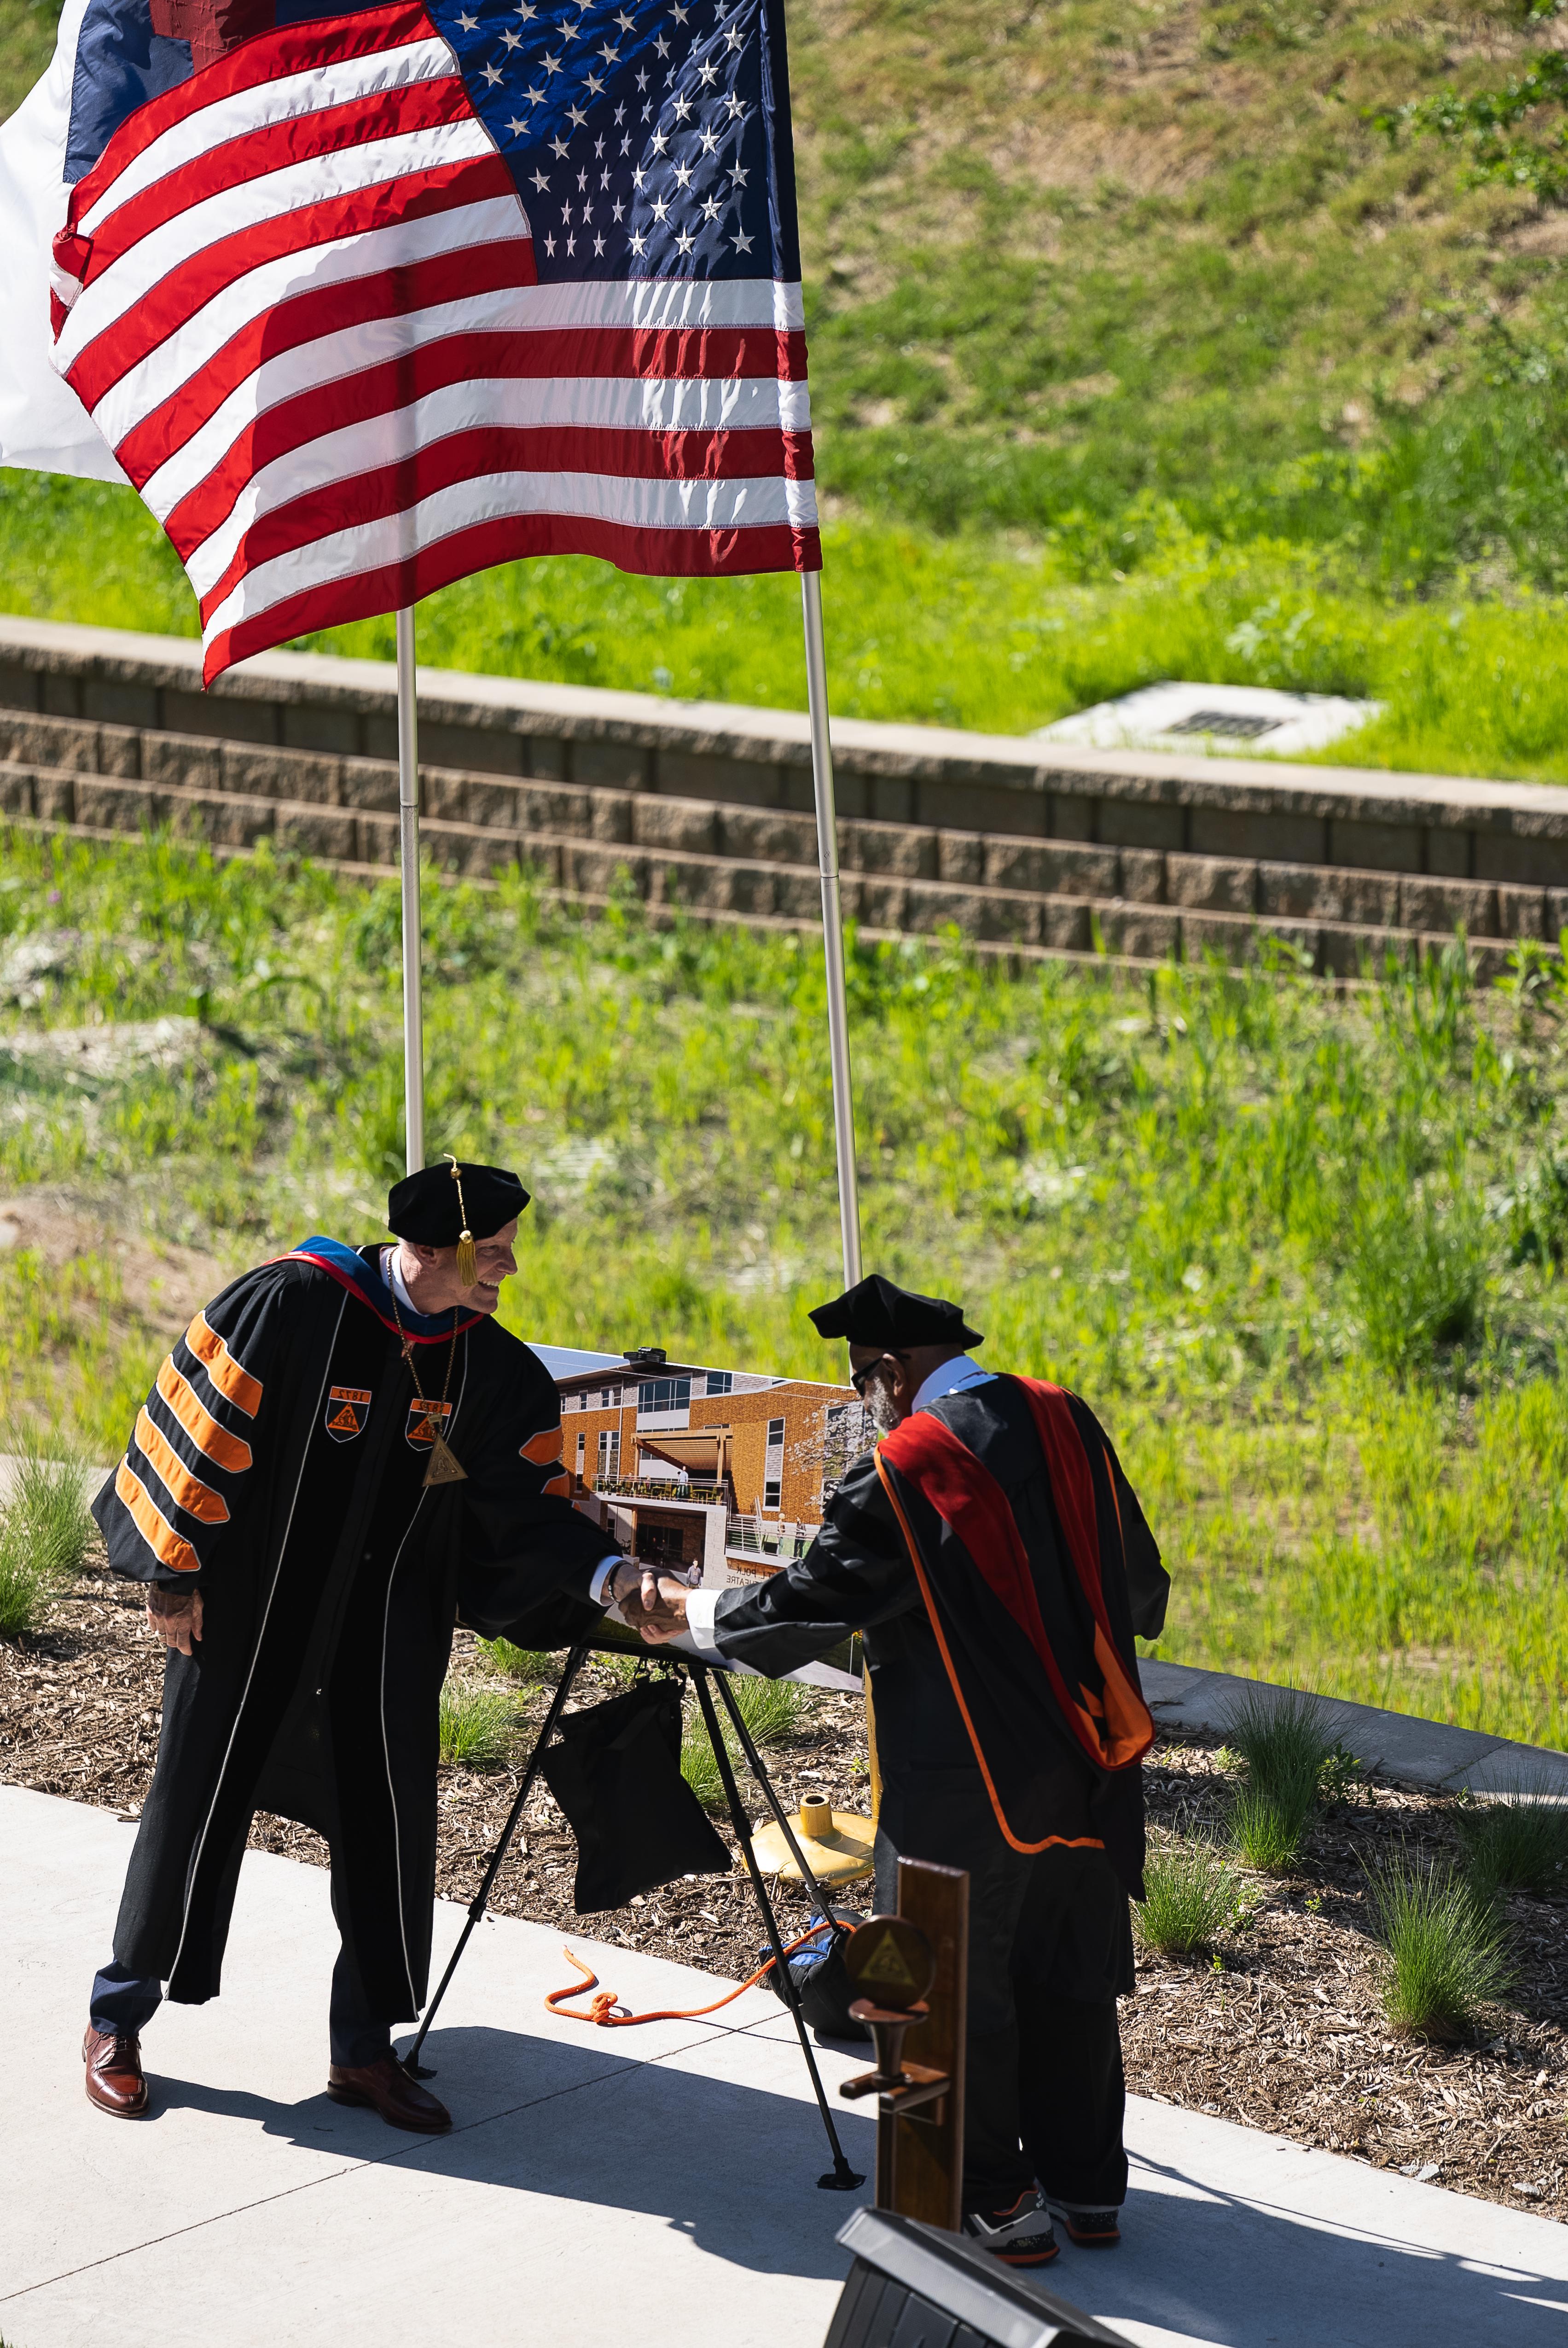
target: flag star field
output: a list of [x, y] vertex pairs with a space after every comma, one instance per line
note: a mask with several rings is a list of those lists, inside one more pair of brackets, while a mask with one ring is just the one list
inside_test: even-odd
[[531, 0], [475, 0], [475, 5], [432, 7], [432, 19], [454, 49], [472, 103], [511, 167], [532, 226], [540, 282], [592, 277], [799, 277], [791, 204], [783, 219], [770, 201], [770, 127], [782, 95], [770, 86], [758, 12], [720, 0], [560, 6]]

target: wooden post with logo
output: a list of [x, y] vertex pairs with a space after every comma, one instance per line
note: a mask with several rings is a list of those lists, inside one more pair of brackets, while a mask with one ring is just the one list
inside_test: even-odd
[[877, 2058], [876, 2070], [844, 2082], [839, 2092], [851, 2100], [875, 2094], [878, 2103], [875, 2207], [956, 2232], [961, 2225], [969, 1876], [961, 1869], [901, 1858], [898, 1875], [899, 1914], [869, 1919], [844, 1945], [844, 1963], [860, 1994], [850, 2011], [871, 2030]]

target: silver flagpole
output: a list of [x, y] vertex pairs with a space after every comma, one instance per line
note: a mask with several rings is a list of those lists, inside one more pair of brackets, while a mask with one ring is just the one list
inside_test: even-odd
[[396, 613], [398, 744], [398, 775], [405, 1079], [405, 1123], [407, 1171], [419, 1171], [425, 1163], [423, 1063], [418, 735], [415, 654], [415, 610], [408, 606]]
[[852, 1286], [861, 1279], [861, 1240], [851, 1062], [849, 1046], [835, 796], [830, 732], [820, 572], [801, 573], [804, 633], [822, 906], [829, 1033], [845, 1287]]

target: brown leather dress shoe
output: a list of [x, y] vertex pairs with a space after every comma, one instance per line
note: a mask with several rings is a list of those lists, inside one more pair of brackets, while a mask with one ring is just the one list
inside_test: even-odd
[[83, 2044], [87, 2096], [96, 2107], [112, 2116], [131, 2118], [146, 2116], [150, 2104], [150, 2091], [141, 2065], [139, 2037], [136, 2034], [104, 2034], [88, 2026]]
[[372, 2065], [352, 2067], [329, 2064], [327, 2094], [335, 2103], [373, 2107], [389, 2126], [412, 2132], [440, 2133], [451, 2127], [451, 2116], [439, 2101], [408, 2075], [389, 2053]]

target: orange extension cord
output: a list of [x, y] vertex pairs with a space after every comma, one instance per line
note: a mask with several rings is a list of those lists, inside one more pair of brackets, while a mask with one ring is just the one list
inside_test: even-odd
[[[639, 2014], [615, 2012], [616, 1993], [597, 1989], [598, 1976], [566, 1946], [562, 1953], [585, 1978], [585, 1986], [572, 1984], [546, 1994], [545, 2006], [563, 2018], [606, 2027], [631, 2026], [666, 2020], [700, 2018], [721, 2009], [760, 1982], [777, 1962], [771, 1956], [754, 1974], [714, 2003], [696, 2009], [660, 2010]], [[833, 1926], [826, 1921], [815, 1925], [785, 1949], [786, 1958]], [[575, 2012], [561, 2002], [593, 1992], [589, 2012]]]

